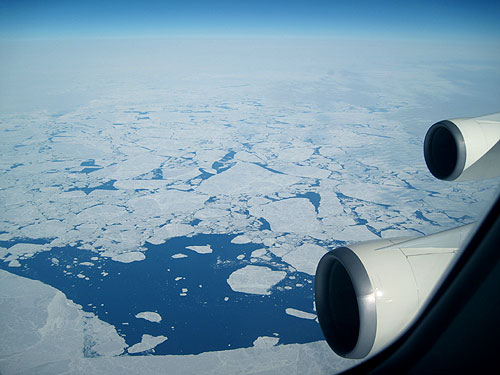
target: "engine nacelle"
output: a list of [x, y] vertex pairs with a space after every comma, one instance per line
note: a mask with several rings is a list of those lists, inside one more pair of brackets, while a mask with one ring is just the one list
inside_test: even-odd
[[315, 297], [316, 308], [319, 322], [324, 335], [329, 345], [338, 355], [348, 358], [363, 358], [374, 353], [396, 338], [414, 318], [472, 228], [472, 223], [465, 226], [438, 233], [433, 235], [411, 239], [384, 239], [360, 243], [347, 247], [338, 248], [324, 255], [320, 261], [316, 270]]
[[443, 180], [473, 180], [490, 178], [500, 176], [500, 112], [496, 114], [472, 118], [459, 118], [441, 121], [435, 124], [428, 130], [424, 142], [424, 154], [426, 163], [431, 173], [437, 178]]

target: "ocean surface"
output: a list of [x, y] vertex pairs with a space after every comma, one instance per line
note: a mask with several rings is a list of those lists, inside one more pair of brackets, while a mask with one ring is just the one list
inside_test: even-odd
[[[257, 244], [234, 244], [230, 242], [236, 235], [217, 234], [173, 238], [160, 245], [147, 244], [146, 260], [127, 263], [117, 262], [105, 257], [96, 257], [96, 253], [74, 247], [53, 248], [49, 251], [37, 253], [33, 257], [20, 260], [21, 267], [8, 267], [6, 262], [0, 263], [1, 268], [24, 277], [41, 281], [62, 291], [69, 299], [82, 306], [83, 310], [95, 313], [100, 319], [113, 325], [130, 346], [139, 342], [143, 334], [167, 336], [168, 340], [156, 347], [151, 353], [159, 355], [172, 354], [193, 354], [210, 351], [250, 347], [259, 336], [270, 336], [279, 337], [279, 344], [304, 343], [321, 340], [322, 336], [318, 323], [313, 320], [294, 317], [285, 313], [286, 307], [313, 313], [313, 276], [300, 272], [295, 272], [277, 261], [271, 253], [266, 253], [267, 261], [254, 258], [250, 263], [250, 253], [264, 246]], [[287, 271], [287, 277], [273, 287], [269, 295], [250, 294], [232, 291], [227, 281], [231, 273], [249, 264], [268, 267], [274, 270]], [[161, 322], [157, 323], [134, 317], [144, 311], [158, 312], [162, 317]], [[200, 254], [185, 247], [210, 245], [214, 252], [207, 254]], [[23, 240], [13, 242], [2, 242], [0, 246], [9, 247]], [[175, 254], [186, 254], [185, 258], [171, 258]]]

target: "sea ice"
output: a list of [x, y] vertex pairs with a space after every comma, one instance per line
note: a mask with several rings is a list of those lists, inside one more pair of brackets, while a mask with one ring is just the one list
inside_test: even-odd
[[174, 259], [186, 258], [187, 256], [186, 254], [178, 253], [173, 255], [170, 257]]
[[196, 252], [200, 254], [205, 254], [212, 253], [212, 249], [210, 245], [207, 245], [203, 246], [186, 246], [186, 249], [188, 249]]
[[128, 352], [131, 353], [138, 353], [153, 349], [154, 348], [158, 345], [167, 340], [167, 337], [166, 337], [162, 335], [158, 336], [154, 336], [147, 334], [143, 334], [142, 337], [141, 342], [134, 345], [128, 348]]
[[18, 258], [22, 256], [29, 256], [41, 251], [46, 251], [50, 249], [47, 245], [43, 245], [23, 243], [17, 243], [9, 248], [7, 251], [11, 254], [8, 258], [13, 260]]
[[321, 231], [314, 207], [307, 198], [288, 198], [258, 206], [254, 206], [250, 208], [250, 214], [256, 217], [262, 217], [271, 225], [271, 230], [275, 232], [305, 234], [311, 236]]
[[297, 182], [299, 178], [281, 174], [273, 173], [266, 169], [254, 164], [240, 161], [235, 166], [204, 181], [200, 185], [197, 191], [213, 196], [232, 195], [257, 191], [261, 194], [269, 193], [273, 193], [282, 186], [290, 185]]
[[251, 242], [251, 240], [248, 236], [244, 235], [239, 235], [231, 240], [231, 243], [236, 244], [246, 244]]
[[[473, 81], [478, 69], [450, 68], [448, 76], [440, 74], [443, 64], [402, 65], [401, 61], [414, 61], [415, 52], [423, 56], [420, 48], [399, 49], [403, 60], [387, 62], [368, 52], [369, 60], [354, 65], [349, 57], [353, 49], [362, 50], [364, 45], [331, 45], [343, 57], [340, 61], [309, 39], [306, 46], [290, 42], [291, 50], [280, 41], [280, 58], [267, 60], [271, 64], [254, 65], [259, 53], [269, 53], [271, 44], [265, 43], [264, 49], [241, 49], [236, 41], [238, 65], [225, 57], [214, 60], [213, 56], [232, 56], [224, 41], [200, 50], [197, 41], [166, 46], [144, 45], [145, 53], [123, 48], [135, 55], [116, 55], [113, 61], [128, 69], [136, 69], [130, 62], [154, 55], [160, 68], [144, 74], [143, 64], [123, 82], [114, 63], [102, 94], [86, 104], [78, 93], [78, 87], [85, 87], [90, 73], [82, 69], [76, 91], [64, 86], [64, 81], [47, 76], [46, 82], [62, 81], [49, 90], [44, 85], [19, 84], [18, 77], [30, 82], [30, 74], [47, 73], [43, 63], [27, 76], [18, 68], [27, 64], [2, 64], [5, 77], [12, 77], [14, 90], [4, 90], [0, 123], [3, 144], [8, 152], [2, 153], [0, 200], [5, 206], [0, 220], [0, 241], [21, 241], [25, 238], [51, 241], [45, 245], [18, 243], [7, 250], [0, 248], [0, 257], [12, 267], [21, 259], [56, 247], [77, 246], [80, 249], [99, 252], [101, 257], [126, 257], [144, 250], [145, 243], [163, 244], [167, 238], [199, 234], [244, 233], [256, 244], [257, 231], [266, 248], [300, 271], [313, 274], [313, 265], [322, 252], [312, 247], [311, 237], [336, 246], [339, 242], [428, 233], [478, 219], [497, 189], [498, 181], [448, 186], [431, 178], [421, 158], [421, 132], [432, 119], [419, 115], [414, 103], [425, 103], [431, 86], [437, 102], [465, 111], [461, 85], [453, 77], [469, 76], [464, 81]], [[163, 373], [167, 367], [173, 373], [333, 373], [348, 362], [333, 355], [324, 341], [305, 345], [280, 345], [262, 350], [257, 347], [194, 356], [112, 357], [123, 352], [124, 342], [112, 327], [86, 315], [61, 294], [45, 293], [31, 283], [6, 284], [2, 278], [0, 311], [2, 373]], [[60, 55], [79, 59], [88, 49], [71, 46], [74, 56], [55, 44], [47, 64], [60, 64]], [[305, 74], [296, 52], [304, 48], [319, 58]], [[309, 191], [321, 196], [317, 214], [309, 199], [295, 198]], [[32, 45], [7, 47], [15, 49], [15, 56], [31, 56]], [[185, 49], [200, 51], [207, 59], [184, 58]], [[200, 61], [217, 63], [204, 65], [204, 73], [191, 79]], [[39, 112], [38, 96], [53, 104]], [[81, 162], [90, 160], [97, 167], [90, 174]], [[475, 68], [492, 64], [479, 58], [473, 62]], [[146, 117], [129, 110], [132, 104], [148, 114]], [[494, 84], [482, 94], [491, 101]], [[254, 288], [268, 294], [271, 283]], [[368, 83], [359, 96], [359, 81]], [[449, 61], [461, 60], [450, 50]], [[234, 159], [223, 160], [230, 148]], [[234, 85], [235, 77], [248, 85]], [[59, 76], [64, 69], [49, 69]], [[19, 111], [11, 110], [7, 104], [19, 106]], [[263, 233], [268, 224], [274, 233]], [[52, 100], [60, 95], [68, 100]], [[113, 56], [113, 45], [106, 52]], [[173, 71], [178, 79], [169, 79]]]
[[111, 259], [118, 262], [126, 263], [130, 263], [136, 261], [141, 261], [145, 259], [146, 258], [144, 253], [140, 252], [126, 252], [128, 253], [124, 253], [113, 256]]
[[157, 323], [161, 322], [162, 318], [161, 315], [155, 312], [151, 312], [147, 311], [145, 312], [141, 312], [135, 315], [136, 318], [141, 318], [147, 320], [151, 322], [155, 322]]
[[227, 281], [233, 291], [252, 294], [260, 294], [267, 295], [271, 294], [270, 289], [276, 284], [285, 278], [287, 272], [281, 271], [274, 271], [267, 267], [249, 265], [233, 272], [229, 277]]
[[288, 315], [294, 316], [300, 318], [312, 320], [316, 318], [316, 315], [311, 313], [306, 312], [292, 308], [286, 308], [285, 311]]
[[261, 336], [260, 336], [253, 342], [253, 346], [259, 348], [268, 348], [276, 345], [279, 341], [279, 337]]
[[251, 257], [255, 257], [256, 258], [261, 257], [266, 254], [266, 249], [265, 250], [264, 248], [255, 250], [251, 253]]
[[317, 264], [326, 251], [323, 247], [313, 244], [304, 244], [295, 248], [282, 257], [283, 261], [289, 264], [299, 271], [307, 273], [311, 275], [315, 274]]
[[[127, 346], [124, 339], [118, 335], [113, 326], [98, 319], [94, 314], [82, 311], [82, 307], [67, 299], [63, 293], [54, 288], [40, 282], [22, 277], [0, 270], [0, 330], [3, 339], [9, 345], [2, 345], [0, 351], [2, 373], [18, 373], [22, 372], [31, 373], [37, 368], [36, 373], [62, 373], [70, 371], [71, 361], [90, 357], [105, 356], [109, 357], [121, 354]], [[56, 368], [49, 366], [58, 363]]]
[[168, 239], [174, 237], [186, 236], [194, 231], [193, 227], [191, 225], [183, 224], [168, 224], [162, 227], [158, 227], [153, 229], [153, 236], [147, 239], [149, 243], [156, 244], [160, 244], [164, 243]]

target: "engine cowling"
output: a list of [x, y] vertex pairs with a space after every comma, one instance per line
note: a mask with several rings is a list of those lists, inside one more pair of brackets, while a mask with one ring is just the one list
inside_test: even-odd
[[416, 315], [439, 280], [472, 228], [473, 224], [464, 226], [423, 237], [412, 239], [384, 239], [359, 243], [351, 246], [338, 248], [325, 254], [318, 264], [315, 279], [315, 301], [319, 323], [328, 344], [337, 354], [346, 358], [363, 358], [376, 352], [393, 340], [406, 328]]
[[424, 140], [424, 157], [429, 170], [436, 178], [449, 181], [456, 180], [461, 181], [491, 178], [500, 176], [500, 121], [500, 112], [496, 114], [472, 118], [457, 118], [438, 122], [429, 129]]

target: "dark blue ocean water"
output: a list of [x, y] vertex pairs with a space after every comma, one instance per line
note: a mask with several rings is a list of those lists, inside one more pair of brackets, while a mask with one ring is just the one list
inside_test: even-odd
[[[46, 283], [62, 291], [70, 299], [83, 306], [83, 310], [93, 312], [101, 319], [113, 325], [130, 346], [139, 342], [143, 334], [168, 336], [168, 340], [156, 347], [153, 354], [193, 354], [201, 352], [249, 347], [257, 337], [278, 335], [280, 344], [304, 343], [323, 339], [317, 322], [287, 315], [284, 310], [289, 307], [313, 313], [313, 277], [300, 272], [291, 272], [273, 256], [271, 260], [250, 263], [250, 255], [253, 250], [264, 247], [257, 244], [233, 244], [229, 242], [236, 236], [220, 234], [173, 238], [161, 245], [147, 245], [146, 260], [124, 264], [107, 258], [91, 259], [96, 253], [76, 247], [53, 248], [50, 252], [41, 252], [29, 259], [21, 260], [21, 267], [13, 268], [2, 262], [0, 267], [10, 272]], [[275, 270], [287, 270], [288, 276], [273, 288], [272, 294], [264, 296], [233, 292], [226, 282], [230, 274], [248, 264], [263, 265]], [[141, 311], [156, 311], [164, 318], [159, 324], [134, 317]], [[200, 254], [184, 248], [188, 246], [210, 244], [214, 252], [210, 254]], [[186, 258], [174, 259], [170, 256], [177, 253], [187, 254]], [[188, 288], [187, 296], [181, 296], [182, 288]], [[79, 273], [87, 276], [89, 280], [78, 278]], [[93, 262], [93, 266], [78, 264], [82, 262]], [[241, 254], [246, 255], [242, 261], [235, 258]], [[3, 243], [8, 247], [15, 243]], [[295, 287], [298, 282], [304, 287]]]

